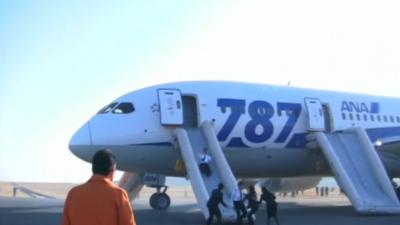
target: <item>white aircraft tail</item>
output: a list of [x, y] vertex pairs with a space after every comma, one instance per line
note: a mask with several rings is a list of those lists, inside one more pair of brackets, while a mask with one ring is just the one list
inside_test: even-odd
[[[225, 187], [224, 192], [224, 201], [228, 206], [232, 206], [231, 195], [236, 185], [236, 180], [218, 142], [213, 128], [211, 124], [206, 122], [202, 125], [202, 129], [198, 128], [175, 128], [173, 131], [178, 140], [182, 155], [186, 168], [187, 173], [191, 182], [192, 187], [203, 214], [208, 219], [209, 213], [206, 205], [212, 191], [217, 188], [219, 183], [223, 183]], [[205, 147], [211, 155], [211, 160], [208, 164], [210, 168], [211, 172], [210, 176], [202, 174], [199, 168], [200, 161]], [[223, 207], [219, 207], [224, 221], [233, 221], [236, 219], [236, 215], [232, 207], [227, 208]]]
[[320, 146], [326, 157], [334, 174], [336, 179], [347, 195], [355, 208], [357, 212], [365, 214], [385, 214], [400, 213], [400, 205], [391, 183], [380, 159], [376, 151], [369, 140], [365, 130], [361, 128], [354, 128], [338, 133], [332, 133], [316, 132], [314, 133], [316, 140]]

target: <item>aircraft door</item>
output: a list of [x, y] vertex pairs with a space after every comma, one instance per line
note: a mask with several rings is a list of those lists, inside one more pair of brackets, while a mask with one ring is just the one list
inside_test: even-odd
[[158, 97], [160, 109], [161, 124], [164, 125], [182, 125], [183, 123], [183, 111], [181, 94], [179, 89], [158, 89]]
[[313, 98], [305, 98], [305, 104], [307, 109], [309, 130], [312, 131], [325, 131], [325, 119], [324, 114], [323, 107], [319, 99]]

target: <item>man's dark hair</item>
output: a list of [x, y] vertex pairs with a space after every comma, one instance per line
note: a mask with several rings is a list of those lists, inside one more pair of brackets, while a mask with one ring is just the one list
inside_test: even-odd
[[220, 190], [224, 189], [224, 184], [220, 183], [218, 185], [218, 189]]
[[114, 167], [116, 163], [116, 159], [112, 152], [108, 150], [100, 150], [95, 153], [95, 154], [92, 159], [92, 171], [94, 174], [98, 174], [106, 176], [115, 169], [114, 168]]

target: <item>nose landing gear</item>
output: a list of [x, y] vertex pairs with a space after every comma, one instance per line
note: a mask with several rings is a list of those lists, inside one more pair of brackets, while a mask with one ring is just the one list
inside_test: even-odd
[[[158, 210], [165, 210], [169, 208], [171, 201], [170, 202], [170, 197], [166, 194], [166, 190], [169, 189], [166, 186], [162, 187], [155, 187], [157, 188], [157, 192], [150, 196], [150, 205], [153, 209]], [[162, 190], [161, 192], [161, 188], [165, 188]]]
[[156, 174], [146, 173], [143, 176], [143, 183], [147, 186], [152, 188], [156, 188], [156, 193], [152, 194], [149, 201], [151, 207], [156, 210], [165, 210], [169, 208], [171, 202], [170, 198], [166, 193], [166, 192], [168, 188], [165, 184], [166, 182], [165, 176]]

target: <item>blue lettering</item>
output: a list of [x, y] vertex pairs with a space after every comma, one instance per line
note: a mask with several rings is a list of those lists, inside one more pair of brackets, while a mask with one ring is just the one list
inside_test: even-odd
[[301, 104], [295, 103], [284, 103], [278, 102], [277, 105], [277, 110], [279, 114], [283, 111], [289, 112], [288, 115], [289, 113], [288, 119], [281, 132], [278, 136], [275, 141], [277, 143], [282, 143], [287, 139], [294, 127], [300, 115], [301, 111]]
[[[253, 101], [249, 106], [249, 114], [252, 119], [248, 122], [245, 128], [245, 135], [248, 140], [255, 143], [259, 143], [263, 142], [267, 140], [272, 136], [273, 132], [273, 125], [270, 119], [271, 119], [274, 114], [274, 110], [272, 106], [268, 102], [262, 101]], [[257, 126], [262, 126], [262, 131], [258, 134], [256, 131]]]
[[353, 109], [355, 112], [360, 112], [359, 104], [354, 102], [350, 102], [350, 107], [352, 113]]
[[367, 105], [365, 103], [361, 103], [360, 111], [364, 113], [369, 113], [369, 111]]
[[379, 113], [380, 107], [379, 103], [375, 102], [372, 102], [370, 105], [364, 102], [343, 101], [342, 101], [341, 110], [342, 112], [345, 111], [352, 113], [352, 112], [361, 113]]
[[[271, 119], [275, 114], [274, 107], [269, 103], [265, 101], [252, 101], [248, 107], [248, 111], [250, 119], [246, 124], [244, 128], [244, 135], [247, 140], [254, 143], [261, 143], [270, 139], [274, 132], [274, 125]], [[218, 99], [217, 104], [223, 114], [227, 113], [226, 108], [230, 108], [230, 112], [220, 131], [218, 132], [217, 137], [219, 141], [226, 141], [238, 122], [242, 115], [245, 114], [246, 101], [242, 99]], [[301, 112], [301, 104], [297, 103], [293, 103], [277, 102], [277, 111], [280, 115], [282, 111], [286, 111], [288, 115], [288, 119], [274, 142], [277, 143], [284, 143], [289, 136], [297, 122]], [[242, 138], [243, 137], [230, 137], [231, 140], [228, 145], [233, 144], [243, 143]]]
[[244, 114], [245, 102], [245, 100], [235, 99], [218, 99], [217, 104], [221, 109], [224, 114], [226, 112], [226, 108], [231, 108], [230, 114], [227, 120], [220, 131], [217, 136], [218, 140], [223, 141], [227, 139], [229, 135], [232, 131], [242, 114]]
[[346, 111], [351, 112], [350, 108], [347, 102], [346, 101], [342, 101], [342, 104], [341, 111]]

